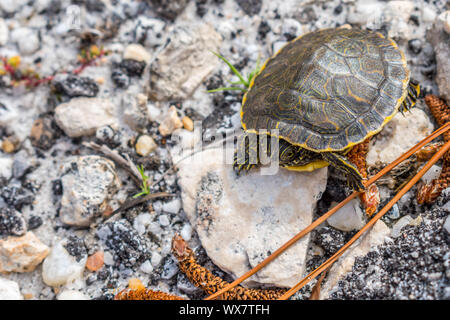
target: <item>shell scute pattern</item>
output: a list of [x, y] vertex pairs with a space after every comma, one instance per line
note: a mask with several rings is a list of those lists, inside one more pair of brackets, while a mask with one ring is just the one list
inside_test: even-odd
[[333, 151], [344, 150], [378, 132], [397, 111], [406, 94], [410, 74], [403, 54], [392, 40], [384, 38], [381, 34], [369, 31], [350, 29], [326, 29], [307, 34], [292, 41], [266, 62], [261, 72], [255, 77], [252, 85], [245, 96], [241, 114], [243, 128], [247, 130], [278, 129], [280, 137], [292, 143], [314, 151]]

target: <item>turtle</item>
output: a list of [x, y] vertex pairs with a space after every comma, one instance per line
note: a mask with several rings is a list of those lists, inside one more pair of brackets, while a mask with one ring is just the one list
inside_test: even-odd
[[[330, 165], [345, 176], [350, 188], [357, 191], [365, 190], [363, 177], [357, 167], [345, 156], [351, 149], [382, 130], [398, 111], [403, 113], [413, 107], [420, 94], [420, 86], [417, 81], [411, 79], [405, 56], [394, 41], [378, 32], [354, 28], [329, 28], [308, 33], [300, 36], [289, 42], [265, 62], [253, 79], [243, 97], [240, 114], [243, 131], [235, 150], [233, 167], [238, 175], [262, 163], [262, 150], [270, 157], [279, 161], [280, 166], [289, 170], [300, 171], [311, 171]], [[276, 151], [267, 141], [273, 138], [279, 143]]]

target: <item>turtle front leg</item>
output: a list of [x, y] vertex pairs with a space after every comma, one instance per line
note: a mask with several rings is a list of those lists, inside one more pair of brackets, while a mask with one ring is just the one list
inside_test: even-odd
[[258, 150], [259, 146], [258, 141], [258, 136], [257, 134], [245, 132], [238, 138], [237, 145], [234, 156], [233, 167], [238, 176], [242, 171], [247, 172], [253, 167], [259, 164]]
[[420, 94], [420, 86], [416, 81], [412, 80], [410, 80], [407, 90], [408, 93], [399, 108], [399, 110], [402, 114], [406, 111], [409, 111], [415, 105], [418, 98]]
[[352, 190], [359, 191], [364, 191], [365, 187], [363, 183], [364, 178], [358, 170], [358, 169], [354, 164], [350, 162], [348, 158], [338, 153], [332, 152], [324, 152], [319, 154], [321, 154], [323, 159], [336, 169], [341, 172], [347, 177], [347, 181], [349, 186]]

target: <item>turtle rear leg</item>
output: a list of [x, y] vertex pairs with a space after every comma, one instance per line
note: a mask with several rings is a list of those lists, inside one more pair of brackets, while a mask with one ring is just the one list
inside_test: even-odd
[[[353, 147], [346, 155], [351, 162], [355, 164], [364, 179], [368, 178], [367, 168], [366, 161], [366, 157], [368, 152], [370, 140], [370, 137], [361, 143]], [[380, 202], [380, 196], [378, 188], [375, 183], [367, 188], [364, 193], [359, 196], [360, 200], [363, 205], [368, 216], [372, 216], [377, 210], [378, 206]]]
[[404, 100], [400, 106], [399, 111], [403, 113], [406, 111], [408, 111], [415, 105], [418, 98], [420, 94], [420, 86], [416, 81], [412, 80], [411, 79], [408, 85], [407, 92], [408, 92]]
[[346, 157], [338, 153], [332, 152], [324, 152], [320, 154], [323, 159], [336, 169], [341, 172], [347, 177], [347, 181], [349, 186], [352, 190], [359, 191], [364, 191], [365, 187], [363, 183], [364, 178], [363, 177], [356, 166]]
[[258, 150], [259, 146], [257, 134], [245, 132], [239, 138], [238, 136], [237, 147], [234, 156], [233, 168], [238, 175], [243, 171], [248, 171], [253, 167], [259, 164]]

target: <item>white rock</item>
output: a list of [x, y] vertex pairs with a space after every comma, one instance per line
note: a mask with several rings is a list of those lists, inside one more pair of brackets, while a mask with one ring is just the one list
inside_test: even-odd
[[169, 213], [176, 214], [180, 211], [182, 203], [181, 205], [181, 199], [175, 199], [173, 200], [163, 204], [162, 209], [165, 212]]
[[57, 300], [90, 300], [86, 295], [79, 291], [75, 290], [69, 290], [67, 289], [63, 291], [57, 296]]
[[157, 145], [153, 138], [147, 135], [143, 135], [138, 138], [138, 139], [135, 146], [136, 152], [138, 154], [141, 156], [147, 156], [157, 148]]
[[439, 177], [442, 170], [442, 167], [438, 165], [434, 165], [421, 177], [422, 182], [426, 183], [430, 183], [433, 180], [438, 178]]
[[152, 103], [148, 103], [147, 105], [148, 119], [151, 121], [158, 121], [161, 115], [161, 110], [153, 104]]
[[177, 129], [182, 128], [183, 125], [181, 120], [178, 116], [175, 106], [171, 106], [168, 111], [167, 115], [165, 117], [162, 121], [158, 129], [161, 134], [161, 135], [165, 136], [169, 135]]
[[354, 5], [349, 8], [349, 13], [347, 19], [348, 23], [363, 25], [363, 24], [370, 25], [375, 23], [379, 23], [382, 19], [382, 14], [385, 4], [381, 3], [376, 0], [357, 0]]
[[158, 217], [159, 224], [164, 227], [166, 227], [170, 225], [170, 220], [168, 216], [168, 215], [163, 214]]
[[[230, 166], [223, 163], [224, 151], [220, 149], [208, 149], [179, 163], [178, 182], [182, 192], [183, 208], [191, 224], [195, 229], [208, 255], [217, 266], [236, 277], [241, 275], [256, 265], [300, 231], [311, 223], [313, 210], [319, 196], [325, 189], [328, 169], [324, 168], [311, 172], [291, 172], [277, 167], [278, 171], [275, 175], [262, 175], [260, 168], [238, 178]], [[273, 262], [250, 279], [249, 281], [285, 287], [294, 285], [302, 278], [309, 239], [308, 235], [295, 244]], [[234, 150], [227, 150], [227, 154], [232, 154]]]
[[217, 52], [221, 43], [221, 37], [209, 24], [190, 24], [185, 26], [176, 26], [169, 35], [170, 41], [158, 55], [152, 63], [150, 69], [150, 75], [151, 95], [154, 99], [159, 100], [185, 99], [190, 96], [209, 74], [213, 72], [219, 59], [213, 55], [210, 51]]
[[0, 300], [23, 300], [23, 297], [20, 291], [18, 283], [14, 281], [3, 278], [0, 277]]
[[32, 54], [38, 50], [40, 45], [39, 37], [35, 31], [29, 28], [16, 28], [11, 33], [11, 40], [17, 44], [22, 55], [28, 55]]
[[50, 286], [58, 286], [73, 282], [81, 277], [83, 273], [87, 259], [87, 255], [78, 261], [75, 256], [71, 256], [64, 246], [67, 242], [67, 239], [62, 239], [55, 244], [51, 249], [50, 253], [44, 261], [43, 263], [42, 272], [43, 281]]
[[180, 235], [185, 241], [189, 241], [191, 239], [192, 235], [192, 229], [191, 225], [187, 223], [182, 228], [180, 232]]
[[[335, 228], [339, 230], [345, 231], [360, 230], [365, 224], [365, 214], [360, 207], [360, 203], [359, 199], [353, 199], [329, 218], [327, 220], [328, 224]], [[332, 203], [332, 207], [336, 205], [336, 203], [333, 205]]]
[[151, 263], [153, 267], [157, 267], [161, 262], [163, 257], [157, 252], [152, 252]]
[[148, 213], [144, 213], [140, 214], [135, 218], [133, 222], [133, 226], [137, 231], [140, 235], [144, 234], [147, 226], [152, 222], [152, 216]]
[[10, 179], [12, 175], [12, 171], [13, 159], [12, 157], [0, 157], [0, 177], [2, 177], [8, 180]]
[[6, 23], [3, 19], [0, 18], [0, 46], [4, 46], [8, 41], [9, 35], [9, 31], [8, 27]]
[[401, 234], [401, 230], [405, 227], [409, 225], [411, 225], [416, 226], [420, 224], [422, 220], [421, 216], [419, 216], [415, 219], [413, 219], [410, 215], [406, 215], [399, 219], [392, 228], [391, 235], [392, 238], [396, 238], [400, 236]]
[[114, 116], [114, 106], [109, 99], [92, 98], [80, 97], [71, 99], [69, 102], [63, 103], [57, 106], [55, 110], [55, 120], [59, 127], [70, 137], [77, 137], [91, 135], [95, 134], [98, 128], [108, 125], [116, 125], [116, 119]]
[[434, 21], [436, 17], [436, 13], [433, 8], [432, 9], [429, 5], [423, 4], [422, 9], [422, 18], [423, 22], [428, 23], [429, 23]]
[[31, 272], [42, 262], [49, 252], [49, 248], [36, 237], [33, 232], [29, 231], [24, 236], [18, 237], [11, 236], [5, 239], [0, 240], [0, 272]]
[[380, 220], [375, 223], [373, 227], [349, 248], [332, 266], [328, 273], [327, 280], [322, 285], [320, 296], [320, 300], [326, 299], [336, 286], [341, 279], [349, 272], [352, 270], [356, 257], [363, 256], [373, 249], [377, 246], [383, 244], [388, 237], [390, 232], [390, 230], [383, 221]]
[[386, 124], [382, 131], [374, 138], [371, 141], [367, 158], [367, 164], [369, 168], [372, 167], [390, 163], [400, 156], [409, 149], [422, 140], [432, 132], [434, 128], [433, 124], [425, 112], [418, 108], [412, 108], [411, 112], [406, 112], [404, 117], [401, 113], [396, 114], [392, 120]]
[[124, 59], [130, 59], [138, 61], [143, 61], [148, 64], [149, 63], [151, 59], [151, 55], [150, 54], [142, 45], [138, 44], [130, 44], [125, 48], [123, 56]]
[[69, 159], [63, 166], [61, 179], [63, 188], [63, 194], [61, 200], [60, 218], [62, 222], [69, 225], [82, 226], [88, 226], [92, 221], [92, 219], [105, 210], [109, 200], [120, 187], [120, 181], [115, 171], [115, 165], [111, 160], [98, 156], [83, 156]]
[[104, 254], [104, 261], [105, 265], [112, 265], [114, 264], [114, 260], [113, 256], [109, 251], [105, 251]]
[[141, 264], [140, 269], [143, 272], [147, 274], [151, 274], [153, 271], [154, 270], [152, 265], [150, 261], [148, 260], [145, 261], [145, 262]]
[[9, 13], [16, 12], [20, 7], [25, 5], [28, 1], [26, 0], [17, 0], [13, 1], [7, 0], [0, 0], [0, 9], [2, 9], [4, 11]]

